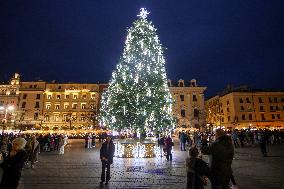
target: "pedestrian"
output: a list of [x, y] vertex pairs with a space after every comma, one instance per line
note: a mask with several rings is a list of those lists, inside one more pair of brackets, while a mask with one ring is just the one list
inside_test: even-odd
[[115, 147], [110, 136], [107, 136], [106, 140], [102, 145], [101, 149], [100, 150], [100, 157], [102, 164], [101, 180], [100, 184], [103, 184], [105, 181], [105, 186], [106, 184], [107, 186], [110, 179], [110, 166], [113, 162], [113, 158], [115, 150]]
[[5, 152], [6, 154], [8, 147], [9, 140], [8, 136], [4, 135], [2, 137], [1, 145], [1, 149], [0, 147], [1, 151], [1, 152]]
[[63, 136], [60, 136], [59, 139], [59, 153], [60, 155], [64, 154], [65, 143], [64, 140]]
[[12, 141], [12, 148], [9, 154], [7, 155], [3, 153], [4, 160], [0, 165], [0, 166], [3, 170], [2, 181], [1, 179], [0, 188], [3, 189], [16, 189], [18, 186], [21, 175], [22, 169], [24, 165], [26, 158], [26, 152], [24, 148], [26, 144], [26, 140], [24, 138], [18, 137]]
[[263, 157], [267, 157], [267, 153], [266, 144], [265, 135], [264, 131], [260, 130], [258, 133], [258, 139], [260, 147]]
[[188, 134], [187, 137], [187, 143], [189, 147], [191, 147], [193, 142], [190, 136], [190, 134]]
[[166, 155], [167, 162], [168, 161], [172, 161], [172, 149], [174, 145], [174, 144], [169, 134], [168, 136], [165, 140]]
[[27, 144], [28, 162], [29, 160], [30, 162], [30, 167], [33, 168], [34, 168], [34, 164], [38, 159], [38, 154], [40, 149], [39, 147], [39, 143], [34, 135]]
[[180, 139], [179, 137], [180, 141], [180, 150], [182, 151], [186, 151], [186, 146], [187, 136], [184, 130], [180, 133]]
[[92, 134], [92, 147], [95, 147], [96, 145], [96, 135], [94, 134]]
[[164, 136], [161, 136], [158, 140], [158, 145], [160, 149], [160, 157], [163, 157], [165, 144], [164, 141]]
[[215, 136], [216, 140], [213, 142], [207, 147], [202, 147], [201, 150], [203, 154], [211, 155], [210, 158], [210, 167], [211, 177], [210, 177], [212, 189], [228, 189], [230, 180], [232, 174], [232, 170], [231, 166], [234, 154], [234, 148], [232, 142], [231, 137], [226, 135], [225, 133], [226, 132], [221, 129], [217, 129], [215, 132]]
[[237, 131], [236, 130], [231, 133], [231, 137], [234, 143], [235, 148], [239, 147], [238, 138]]
[[87, 140], [87, 148], [92, 148], [92, 136], [93, 135], [89, 134]]
[[210, 170], [208, 164], [205, 162], [200, 158], [198, 158], [199, 151], [198, 150], [196, 147], [193, 147], [189, 149], [189, 155], [190, 157], [186, 159], [187, 177], [187, 189], [204, 189], [204, 186], [207, 185], [207, 179], [210, 175]]

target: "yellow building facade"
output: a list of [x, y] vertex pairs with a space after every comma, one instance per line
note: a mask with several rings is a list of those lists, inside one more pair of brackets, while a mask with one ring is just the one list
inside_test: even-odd
[[[97, 116], [100, 106], [100, 100], [102, 92], [109, 86], [106, 84], [74, 83], [61, 83], [40, 81], [22, 82], [19, 75], [17, 75], [17, 81], [13, 80], [16, 92], [11, 92], [9, 98], [0, 96], [0, 102], [2, 101], [6, 103], [7, 99], [14, 103], [15, 109], [16, 111], [21, 112], [19, 120], [15, 127], [22, 130], [38, 129], [49, 130], [90, 129], [98, 125], [97, 121]], [[181, 79], [177, 82], [168, 81], [168, 85], [174, 101], [173, 108], [173, 114], [177, 122], [176, 126], [178, 130], [188, 130], [194, 128], [198, 129], [199, 128], [205, 126], [206, 122], [205, 118], [204, 95], [206, 88], [198, 86], [195, 78], [188, 83]], [[10, 83], [8, 88], [12, 86]]]
[[44, 91], [43, 112], [43, 121], [42, 126], [51, 128], [51, 126], [55, 129], [75, 129], [73, 128], [82, 129], [90, 129], [91, 126], [95, 126], [95, 122], [98, 110], [99, 100], [100, 99], [99, 86], [98, 84], [88, 84], [68, 83], [64, 83], [60, 84], [56, 83], [46, 84], [46, 90]]
[[0, 118], [2, 130], [4, 127], [11, 128], [9, 127], [13, 127], [19, 122], [20, 122], [21, 117], [21, 113], [18, 108], [19, 98], [20, 79], [20, 75], [16, 73], [15, 73], [13, 77], [11, 79], [9, 83], [5, 84], [0, 84]]
[[284, 92], [262, 91], [233, 91], [227, 93], [223, 95], [217, 96], [211, 98], [206, 101], [205, 105], [207, 116], [207, 123], [211, 124], [214, 126], [222, 126], [226, 128], [231, 129], [238, 128], [236, 129], [249, 128], [262, 128], [277, 129], [284, 128]]
[[180, 79], [177, 83], [175, 83], [168, 79], [168, 85], [171, 93], [174, 100], [173, 109], [173, 114], [177, 122], [176, 126], [177, 130], [188, 130], [193, 128], [198, 129], [205, 126], [206, 116], [205, 112], [204, 99], [204, 92], [207, 88], [198, 86], [196, 80], [194, 79], [187, 83], [186, 84], [184, 80]]

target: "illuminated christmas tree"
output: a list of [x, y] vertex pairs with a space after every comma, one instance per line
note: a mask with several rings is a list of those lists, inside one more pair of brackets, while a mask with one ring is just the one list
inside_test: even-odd
[[116, 131], [130, 130], [134, 132], [147, 134], [152, 132], [155, 133], [160, 133], [171, 129], [174, 127], [174, 123], [172, 115], [172, 105], [173, 101], [167, 84], [167, 78], [165, 68], [165, 60], [163, 56], [163, 49], [161, 45], [154, 26], [147, 19], [148, 12], [143, 8], [142, 8], [137, 20], [133, 24], [133, 25], [128, 31], [123, 54], [115, 70], [113, 71], [111, 80], [110, 80], [108, 89], [103, 93], [102, 97], [100, 113], [100, 120], [102, 125]]

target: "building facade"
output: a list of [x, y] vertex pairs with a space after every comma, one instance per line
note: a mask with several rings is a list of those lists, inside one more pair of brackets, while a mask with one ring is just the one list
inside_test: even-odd
[[207, 123], [211, 124], [214, 126], [222, 126], [226, 128], [231, 129], [238, 128], [236, 129], [249, 128], [264, 128], [277, 129], [284, 128], [284, 92], [264, 91], [239, 90], [235, 90], [219, 96], [212, 97], [206, 101]]
[[16, 122], [20, 122], [21, 117], [21, 113], [18, 108], [19, 98], [20, 79], [20, 75], [16, 73], [15, 73], [13, 77], [11, 79], [9, 83], [4, 84], [0, 84], [0, 119], [3, 130], [6, 127], [11, 128], [9, 127], [13, 127], [18, 123]]
[[[9, 85], [5, 85], [0, 86], [1, 93], [0, 100], [1, 104], [13, 104], [15, 108], [15, 111], [20, 112], [17, 125], [15, 127], [22, 130], [38, 129], [49, 130], [89, 129], [98, 126], [97, 119], [97, 115], [99, 110], [101, 94], [109, 86], [106, 84], [72, 83], [62, 83], [39, 81], [24, 82], [20, 81], [20, 77], [17, 73], [12, 79]], [[187, 130], [191, 128], [195, 128], [197, 129], [205, 125], [205, 119], [204, 94], [206, 87], [200, 87], [194, 79], [187, 83], [181, 79], [177, 82], [168, 81], [168, 85], [174, 100], [173, 109], [173, 114], [177, 122], [177, 129], [182, 130]]]
[[176, 126], [177, 130], [187, 130], [192, 128], [199, 129], [206, 125], [206, 118], [204, 102], [204, 92], [206, 89], [206, 87], [201, 87], [197, 85], [197, 80], [193, 79], [188, 83], [181, 79], [176, 83], [168, 79], [168, 85], [173, 98], [174, 99], [173, 112], [174, 117], [176, 118], [177, 124]]
[[44, 92], [43, 109], [43, 121], [42, 126], [50, 128], [51, 126], [55, 129], [75, 129], [73, 128], [82, 129], [90, 129], [90, 127], [96, 126], [96, 118], [98, 110], [99, 98], [100, 100], [99, 85], [97, 84], [89, 84], [67, 83], [61, 83], [63, 84], [55, 83], [49, 83], [51, 84], [46, 84], [46, 88]]

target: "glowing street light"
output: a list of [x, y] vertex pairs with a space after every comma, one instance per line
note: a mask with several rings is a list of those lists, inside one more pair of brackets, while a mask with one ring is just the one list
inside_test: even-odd
[[4, 117], [2, 121], [3, 121], [2, 134], [3, 137], [4, 133], [5, 125], [7, 122], [7, 115], [9, 110], [11, 112], [15, 109], [14, 106], [10, 105], [8, 106], [4, 107], [6, 106], [0, 106], [0, 110], [4, 110], [5, 114], [4, 112]]

